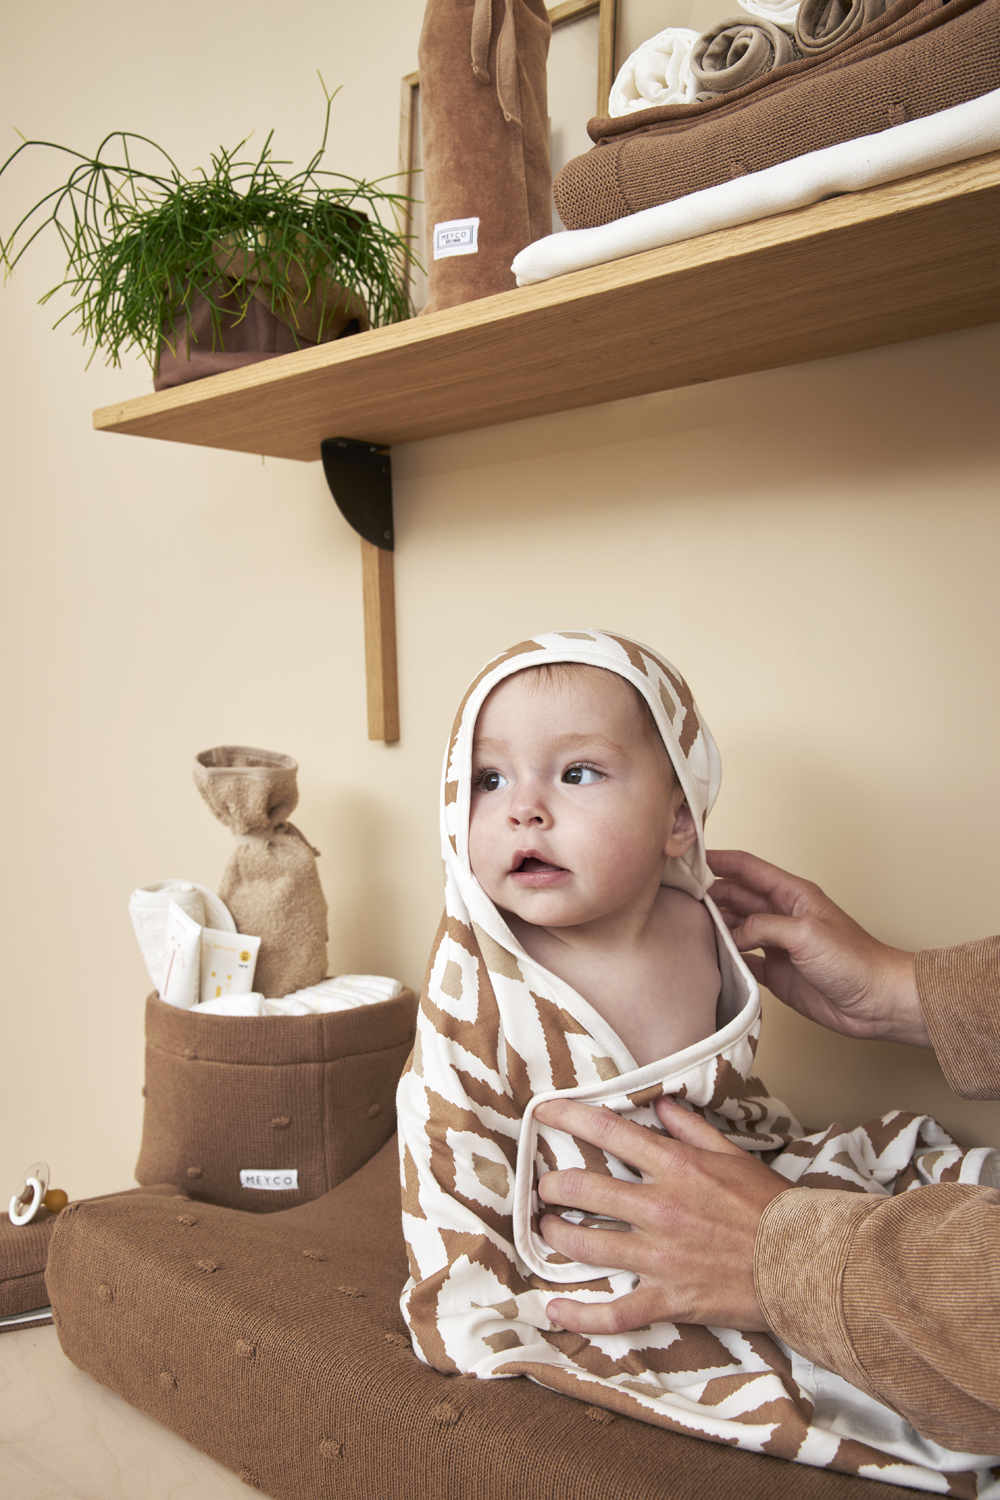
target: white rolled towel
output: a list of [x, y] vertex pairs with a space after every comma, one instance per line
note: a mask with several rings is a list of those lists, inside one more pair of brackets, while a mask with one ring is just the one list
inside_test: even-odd
[[616, 117], [660, 105], [691, 103], [695, 99], [696, 87], [690, 68], [690, 55], [699, 33], [688, 28], [670, 27], [646, 41], [630, 55], [619, 71], [609, 96], [609, 115]]
[[195, 1006], [194, 1011], [199, 1014], [247, 1016], [304, 1015], [343, 1011], [391, 999], [402, 993], [404, 987], [399, 980], [387, 976], [371, 975], [341, 975], [302, 989], [280, 999], [267, 999], [259, 993], [222, 997]]
[[129, 899], [129, 916], [153, 986], [159, 994], [163, 987], [165, 964], [165, 939], [169, 903], [173, 901], [200, 926], [231, 932], [236, 932], [236, 924], [228, 909], [215, 892], [190, 882], [179, 880], [165, 880], [148, 884], [133, 891]]
[[800, 0], [737, 0], [740, 9], [753, 17], [767, 21], [790, 33], [794, 33], [796, 19], [800, 6]]

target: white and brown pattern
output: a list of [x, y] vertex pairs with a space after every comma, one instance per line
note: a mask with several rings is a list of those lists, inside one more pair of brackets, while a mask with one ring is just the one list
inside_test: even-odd
[[411, 1273], [400, 1303], [420, 1358], [441, 1371], [496, 1379], [523, 1375], [587, 1402], [680, 1432], [807, 1463], [955, 1496], [1000, 1497], [998, 1459], [954, 1453], [922, 1439], [897, 1414], [763, 1334], [662, 1323], [624, 1335], [583, 1337], [551, 1326], [544, 1309], [555, 1291], [601, 1302], [633, 1290], [632, 1274], [570, 1262], [548, 1248], [537, 1232], [536, 1177], [545, 1170], [580, 1165], [628, 1180], [631, 1169], [589, 1145], [535, 1124], [536, 1105], [556, 1094], [602, 1104], [647, 1125], [658, 1125], [651, 1101], [670, 1091], [796, 1184], [888, 1195], [940, 1181], [1000, 1181], [996, 1154], [984, 1148], [964, 1152], [930, 1117], [896, 1112], [866, 1126], [803, 1136], [800, 1125], [751, 1073], [760, 1023], [759, 993], [711, 899], [702, 835], [683, 860], [670, 861], [663, 880], [703, 900], [716, 925], [722, 989], [714, 1036], [673, 1056], [640, 1068], [607, 1022], [569, 986], [528, 957], [472, 874], [468, 854], [472, 743], [476, 717], [490, 689], [511, 673], [548, 662], [581, 662], [615, 671], [644, 693], [700, 828], [718, 793], [720, 769], [716, 747], [682, 676], [655, 653], [629, 640], [594, 630], [541, 635], [504, 653], [480, 673], [461, 705], [445, 761], [442, 790], [442, 842], [446, 872], [445, 911], [428, 966], [414, 1052], [398, 1092], [404, 1224]]

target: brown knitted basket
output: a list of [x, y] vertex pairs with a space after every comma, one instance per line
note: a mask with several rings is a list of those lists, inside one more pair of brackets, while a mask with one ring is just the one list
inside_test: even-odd
[[[173, 1182], [195, 1199], [254, 1212], [272, 1212], [316, 1199], [356, 1171], [379, 1150], [395, 1130], [395, 1088], [414, 1038], [416, 998], [409, 989], [393, 999], [341, 1012], [307, 1016], [241, 1017], [205, 1015], [169, 1006], [152, 993], [146, 1007], [146, 1075], [143, 1139], [135, 1176], [141, 1184]], [[271, 1183], [279, 1186], [245, 1185], [249, 1173], [257, 1184]]]

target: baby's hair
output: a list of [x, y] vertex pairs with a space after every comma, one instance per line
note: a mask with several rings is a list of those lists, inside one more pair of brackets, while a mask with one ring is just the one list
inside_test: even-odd
[[606, 673], [620, 683], [631, 695], [638, 710], [643, 738], [663, 752], [672, 776], [676, 780], [676, 774], [648, 701], [634, 684], [609, 669], [579, 662], [555, 662], [535, 665], [521, 669], [520, 675], [527, 677], [534, 676], [545, 682], [568, 682], [584, 673], [596, 671]]

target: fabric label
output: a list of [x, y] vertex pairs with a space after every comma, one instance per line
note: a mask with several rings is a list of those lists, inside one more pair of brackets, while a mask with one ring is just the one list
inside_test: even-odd
[[240, 1173], [241, 1187], [265, 1190], [293, 1190], [298, 1188], [298, 1174], [297, 1169], [270, 1170], [242, 1169]]
[[433, 256], [435, 260], [456, 256], [478, 253], [478, 233], [480, 221], [478, 217], [441, 222], [434, 226], [433, 237]]

